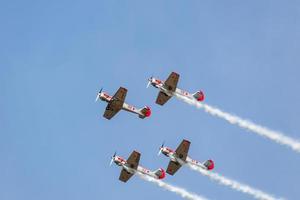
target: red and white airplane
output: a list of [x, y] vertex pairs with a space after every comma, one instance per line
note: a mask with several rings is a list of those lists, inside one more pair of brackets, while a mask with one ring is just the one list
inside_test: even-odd
[[141, 118], [149, 117], [151, 114], [151, 110], [147, 105], [143, 108], [139, 109], [135, 107], [124, 102], [126, 97], [127, 92], [127, 88], [120, 87], [116, 93], [112, 96], [111, 96], [105, 92], [102, 92], [102, 88], [98, 93], [95, 101], [99, 100], [100, 99], [109, 103], [108, 104], [104, 113], [103, 117], [107, 118], [105, 119], [110, 119], [117, 113], [122, 109], [126, 111], [131, 112], [137, 114]]
[[140, 154], [139, 152], [135, 151], [133, 151], [127, 160], [119, 156], [116, 156], [116, 153], [112, 156], [110, 164], [111, 166], [112, 162], [113, 162], [119, 166], [123, 167], [119, 177], [120, 182], [121, 181], [126, 182], [137, 172], [147, 175], [156, 179], [161, 179], [165, 178], [166, 174], [164, 170], [165, 169], [160, 168], [154, 171], [151, 171], [143, 167], [139, 166]]
[[212, 170], [214, 167], [214, 163], [212, 160], [208, 160], [202, 163], [188, 157], [188, 154], [190, 143], [188, 140], [183, 140], [180, 145], [179, 145], [175, 151], [167, 147], [164, 147], [164, 142], [162, 145], [159, 150], [158, 156], [161, 153], [170, 158], [170, 161], [168, 165], [167, 172], [168, 174], [173, 175], [174, 175], [181, 166], [188, 163], [194, 165], [195, 165], [207, 170]]
[[204, 93], [200, 90], [193, 94], [191, 94], [188, 92], [177, 88], [177, 84], [179, 79], [179, 74], [175, 73], [177, 72], [172, 72], [169, 76], [167, 80], [164, 82], [160, 80], [153, 77], [149, 78], [147, 87], [149, 87], [150, 84], [155, 87], [159, 89], [160, 91], [156, 100], [156, 103], [160, 105], [164, 105], [174, 94], [183, 96], [188, 98], [197, 100], [198, 101], [203, 101], [205, 96], [204, 97]]

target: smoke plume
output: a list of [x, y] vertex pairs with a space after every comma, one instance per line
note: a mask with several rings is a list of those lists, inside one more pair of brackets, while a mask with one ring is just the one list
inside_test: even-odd
[[207, 199], [203, 197], [196, 194], [190, 192], [183, 188], [169, 184], [160, 180], [156, 179], [153, 178], [143, 174], [139, 173], [138, 172], [139, 177], [140, 177], [145, 180], [149, 182], [151, 182], [157, 185], [162, 188], [175, 193], [179, 195], [183, 198], [190, 200], [207, 200]]
[[264, 200], [273, 200], [278, 199], [273, 196], [262, 191], [251, 187], [242, 183], [239, 182], [223, 176], [219, 174], [211, 172], [196, 166], [189, 164], [188, 163], [189, 168], [198, 172], [206, 176], [222, 185], [228, 186], [233, 189], [250, 195], [257, 199]]
[[216, 116], [223, 119], [232, 124], [235, 124], [242, 128], [249, 130], [259, 135], [267, 138], [279, 144], [287, 146], [299, 153], [300, 153], [300, 141], [297, 140], [287, 136], [286, 135], [282, 133], [277, 131], [271, 130], [270, 129], [254, 123], [248, 120], [243, 119], [237, 116], [223, 111], [217, 108], [204, 103], [199, 102], [195, 100], [190, 99], [180, 95], [176, 94], [175, 96], [179, 99], [191, 105], [195, 106], [200, 109], [204, 109], [205, 111], [206, 112], [214, 116]]

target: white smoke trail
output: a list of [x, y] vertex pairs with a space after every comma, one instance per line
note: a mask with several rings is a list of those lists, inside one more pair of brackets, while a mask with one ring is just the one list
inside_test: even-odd
[[154, 183], [160, 187], [161, 187], [167, 190], [175, 193], [179, 195], [183, 198], [190, 200], [207, 200], [207, 199], [203, 197], [196, 194], [190, 192], [184, 189], [177, 186], [172, 185], [167, 183], [160, 180], [158, 180], [140, 173], [137, 173], [141, 178], [147, 181]]
[[262, 191], [257, 189], [255, 189], [249, 186], [223, 176], [216, 173], [211, 172], [196, 166], [189, 164], [188, 165], [191, 169], [201, 173], [203, 175], [207, 176], [211, 179], [218, 182], [219, 184], [231, 187], [233, 189], [253, 196], [254, 198], [262, 200], [274, 200], [278, 198], [273, 197], [273, 196]]
[[284, 135], [283, 133], [276, 131], [271, 130], [267, 128], [256, 124], [248, 120], [246, 120], [234, 115], [223, 111], [219, 109], [214, 107], [185, 97], [177, 94], [175, 96], [179, 99], [189, 104], [205, 110], [208, 113], [214, 116], [216, 116], [226, 120], [227, 121], [232, 124], [236, 124], [241, 127], [251, 131], [265, 137], [282, 145], [285, 145], [297, 152], [300, 153], [300, 141]]

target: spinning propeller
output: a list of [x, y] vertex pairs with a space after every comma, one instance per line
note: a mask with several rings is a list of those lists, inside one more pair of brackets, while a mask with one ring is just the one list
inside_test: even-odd
[[96, 97], [95, 102], [97, 102], [101, 93], [103, 89], [102, 87], [99, 92], [98, 92]]
[[111, 158], [110, 165], [111, 166], [113, 162], [116, 155], [116, 151]]
[[164, 146], [165, 142], [164, 141], [159, 149], [158, 156], [160, 155]]
[[153, 77], [152, 75], [148, 80], [147, 87], [146, 87], [147, 89], [150, 85], [152, 81]]

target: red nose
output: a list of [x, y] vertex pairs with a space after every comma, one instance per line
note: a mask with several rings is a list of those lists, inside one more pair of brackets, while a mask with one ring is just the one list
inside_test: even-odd
[[161, 179], [164, 179], [166, 175], [165, 170], [161, 168], [160, 167], [161, 173], [161, 175], [157, 178]]
[[208, 170], [213, 170], [214, 168], [214, 164], [213, 160], [209, 160], [210, 164], [207, 166]]
[[147, 106], [146, 109], [145, 115], [146, 117], [150, 117], [151, 113], [151, 111], [150, 107]]
[[205, 97], [204, 93], [201, 91], [197, 92], [199, 93], [199, 97], [196, 99], [199, 101], [203, 101]]

